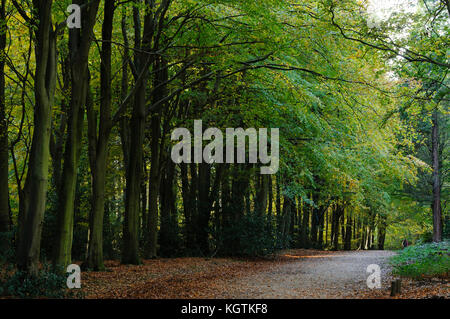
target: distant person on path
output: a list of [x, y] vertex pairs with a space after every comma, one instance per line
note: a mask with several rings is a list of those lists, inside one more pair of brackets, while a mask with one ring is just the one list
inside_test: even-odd
[[405, 239], [402, 241], [402, 245], [404, 249], [405, 248], [409, 246], [409, 243], [407, 239]]

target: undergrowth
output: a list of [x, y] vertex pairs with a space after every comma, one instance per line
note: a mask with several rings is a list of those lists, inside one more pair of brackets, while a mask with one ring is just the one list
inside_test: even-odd
[[393, 274], [396, 275], [417, 279], [437, 277], [440, 278], [448, 278], [450, 270], [450, 242], [446, 241], [439, 243], [430, 243], [412, 246], [407, 247], [391, 258], [391, 263], [393, 266]]

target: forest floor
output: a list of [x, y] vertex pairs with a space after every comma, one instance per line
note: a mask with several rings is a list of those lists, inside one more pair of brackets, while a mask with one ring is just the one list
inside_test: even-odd
[[[86, 298], [150, 298], [154, 299], [179, 298], [193, 299], [198, 298], [228, 298], [233, 299], [294, 298], [298, 299], [309, 298], [390, 298], [391, 268], [387, 260], [395, 253], [388, 251], [338, 251], [338, 252], [296, 249], [284, 251], [273, 258], [246, 260], [223, 258], [184, 258], [145, 260], [141, 266], [125, 266], [113, 261], [106, 262], [107, 272], [82, 272], [82, 289]], [[425, 281], [402, 279], [402, 294], [393, 298], [450, 298], [449, 280], [441, 279], [429, 279]], [[376, 264], [380, 266], [382, 287], [378, 289], [369, 289], [366, 282], [370, 273], [366, 272], [369, 264]]]

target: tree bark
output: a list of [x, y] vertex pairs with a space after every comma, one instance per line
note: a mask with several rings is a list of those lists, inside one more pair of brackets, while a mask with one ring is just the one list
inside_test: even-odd
[[384, 250], [385, 239], [386, 235], [386, 217], [384, 216], [380, 216], [380, 223], [378, 226], [378, 249], [380, 250]]
[[318, 243], [317, 247], [320, 249], [324, 248], [323, 247], [324, 223], [324, 219], [325, 211], [329, 208], [323, 209], [322, 208], [324, 207], [319, 207], [320, 214], [319, 215], [318, 235]]
[[211, 168], [210, 164], [204, 163], [199, 164], [198, 189], [198, 217], [197, 244], [201, 251], [203, 255], [208, 256], [210, 251], [208, 239], [209, 235], [209, 224], [211, 211], [210, 200], [211, 172]]
[[231, 227], [232, 223], [231, 212], [231, 191], [229, 175], [231, 167], [230, 164], [223, 164], [225, 172], [224, 171], [224, 176], [221, 181], [221, 218], [222, 222], [221, 229], [223, 230], [227, 230]]
[[[149, 208], [147, 235], [148, 236], [146, 251], [147, 258], [155, 258], [157, 255], [157, 241], [158, 235], [157, 231], [158, 223], [158, 200], [161, 177], [161, 146], [163, 143], [161, 139], [161, 113], [156, 113], [152, 115], [151, 124], [151, 162], [149, 186], [148, 208]], [[168, 68], [166, 60], [162, 57], [158, 57], [155, 61], [154, 69], [156, 69], [154, 83], [155, 91], [154, 89], [153, 103], [156, 103], [162, 99], [167, 95], [167, 90], [166, 83], [168, 79]]]
[[[234, 212], [232, 219], [232, 223], [235, 225], [239, 225], [245, 209], [244, 204], [244, 195], [246, 191], [249, 186], [249, 182], [247, 178], [242, 174], [242, 165], [235, 164], [232, 168], [232, 187], [231, 191], [232, 193], [231, 198], [231, 202], [232, 212]], [[237, 238], [231, 242], [232, 251], [240, 251], [240, 240], [241, 239]]]
[[164, 182], [162, 183], [161, 196], [161, 212], [160, 241], [160, 256], [169, 257], [173, 256], [173, 252], [178, 248], [174, 237], [177, 236], [176, 229], [171, 229], [177, 225], [176, 204], [176, 194], [174, 189], [175, 169], [175, 164], [172, 160], [167, 161], [163, 176], [164, 176]]
[[36, 68], [34, 80], [35, 106], [34, 113], [34, 127], [27, 176], [25, 183], [22, 202], [19, 209], [17, 262], [18, 268], [33, 276], [37, 274], [39, 261], [41, 236], [46, 200], [48, 179], [49, 149], [51, 118], [51, 110], [53, 105], [56, 79], [56, 37], [53, 31], [51, 12], [52, 1], [41, 1], [33, 0], [33, 20], [37, 21], [35, 50], [36, 62]]
[[267, 180], [268, 186], [268, 210], [267, 214], [269, 223], [271, 223], [272, 219], [273, 209], [273, 186], [272, 177], [271, 175], [267, 175], [268, 182]]
[[325, 223], [324, 221], [325, 225], [325, 248], [328, 244], [328, 235], [329, 229], [328, 231], [329, 225], [329, 220], [328, 213], [329, 209], [327, 208], [325, 212]]
[[[317, 248], [317, 242], [318, 228], [319, 220], [320, 208], [315, 206], [314, 206], [312, 207], [311, 208], [311, 227], [310, 240], [313, 247]], [[314, 195], [313, 200], [315, 205], [317, 205], [317, 199]]]
[[192, 214], [193, 210], [192, 208], [193, 204], [193, 200], [190, 195], [191, 195], [189, 184], [188, 171], [188, 164], [182, 163], [180, 165], [182, 188], [182, 192], [184, 215], [184, 221], [185, 244], [188, 249], [192, 249], [194, 241], [194, 235], [192, 221]]
[[[10, 230], [9, 199], [9, 194], [8, 177], [9, 173], [8, 162], [8, 126], [6, 116], [5, 91], [5, 72], [4, 74], [5, 63], [6, 33], [7, 31], [5, 5], [6, 7], [6, 0], [1, 0], [0, 13], [0, 234], [8, 232]], [[9, 238], [0, 238], [0, 251], [7, 251], [10, 246], [10, 242]]]
[[[135, 6], [133, 12], [135, 41], [134, 64], [136, 69], [143, 69], [143, 80], [139, 82], [135, 75], [136, 90], [134, 96], [132, 116], [129, 125], [133, 128], [130, 133], [130, 144], [128, 156], [128, 163], [126, 171], [125, 217], [123, 228], [123, 237], [122, 260], [122, 264], [140, 264], [139, 249], [139, 233], [140, 193], [143, 150], [145, 123], [145, 90], [148, 77], [147, 66], [147, 59], [141, 51], [149, 48], [150, 44], [151, 34], [147, 34], [150, 27], [151, 15], [148, 11], [145, 15], [144, 36], [147, 42], [144, 44], [141, 38], [141, 25], [139, 9]], [[150, 8], [145, 9], [150, 11]]]
[[262, 216], [266, 213], [268, 201], [269, 189], [270, 185], [269, 184], [270, 180], [269, 179], [269, 175], [257, 175], [257, 196], [255, 206], [257, 213], [258, 214]]
[[307, 206], [306, 208], [303, 200], [302, 202], [303, 219], [302, 224], [301, 243], [301, 247], [304, 248], [309, 248], [309, 236], [310, 214], [310, 210]]
[[333, 216], [333, 250], [338, 250], [339, 248], [339, 229], [340, 221], [343, 209], [341, 205], [339, 204], [337, 204]]
[[[132, 115], [130, 123], [132, 128], [131, 135], [129, 159], [126, 182], [125, 211], [125, 218], [123, 231], [124, 237], [122, 257], [122, 263], [127, 264], [140, 264], [139, 251], [139, 226], [140, 204], [140, 190], [142, 178], [143, 143], [144, 143], [146, 116], [146, 86], [148, 82], [149, 74], [148, 69], [154, 60], [154, 55], [145, 53], [153, 50], [157, 50], [159, 41], [158, 37], [154, 37], [158, 26], [163, 20], [169, 6], [170, 0], [163, 0], [157, 9], [154, 1], [145, 0], [144, 30], [141, 38], [141, 28], [139, 8], [136, 5], [133, 9], [135, 44], [134, 68], [141, 71], [139, 78], [135, 75], [136, 88], [134, 96], [134, 101]], [[156, 246], [156, 239], [150, 238], [147, 249], [147, 257], [157, 256], [154, 250]], [[152, 225], [152, 229], [156, 223], [154, 218], [155, 214], [154, 200], [149, 201], [149, 221]], [[149, 192], [154, 196], [155, 192], [151, 183], [149, 187]]]
[[[108, 153], [108, 144], [111, 127], [111, 42], [113, 26], [114, 6], [114, 0], [105, 0], [104, 9], [104, 19], [102, 27], [102, 43], [100, 72], [101, 92], [99, 132], [94, 141], [92, 141], [95, 145], [95, 161], [91, 163], [92, 185], [92, 203], [90, 223], [89, 242], [89, 246], [86, 267], [98, 271], [104, 270], [103, 257], [103, 225], [105, 205], [106, 172]], [[96, 126], [92, 129], [96, 134]]]
[[[61, 113], [58, 120], [53, 119], [52, 124], [52, 130], [50, 142], [50, 152], [52, 159], [52, 180], [53, 186], [55, 190], [59, 190], [61, 187], [62, 162], [64, 147], [64, 138], [66, 130], [67, 122], [67, 116], [68, 100], [65, 96], [61, 102]], [[63, 81], [63, 86], [62, 91], [66, 94], [70, 89], [71, 84], [70, 75], [70, 61], [69, 57], [64, 57], [61, 62], [61, 69]], [[60, 125], [56, 128], [58, 123]]]
[[147, 227], [148, 237], [146, 251], [146, 258], [157, 258], [157, 243], [158, 211], [158, 200], [160, 184], [160, 141], [159, 141], [161, 133], [161, 116], [158, 114], [153, 114], [151, 121], [151, 129], [152, 133], [151, 142], [151, 162], [149, 186], [148, 208], [149, 210], [148, 223]]
[[89, 79], [88, 64], [89, 51], [92, 41], [93, 30], [96, 20], [97, 12], [100, 0], [95, 0], [90, 3], [82, 17], [87, 17], [82, 20], [82, 28], [78, 29], [74, 28], [69, 30], [69, 46], [71, 77], [72, 82], [67, 131], [67, 137], [65, 145], [64, 162], [61, 187], [58, 198], [59, 202], [57, 228], [53, 259], [53, 264], [61, 266], [65, 269], [71, 262], [71, 255], [73, 235], [74, 211], [74, 206], [78, 164], [79, 160], [83, 127], [84, 113], [83, 107], [85, 106]]
[[344, 250], [351, 250], [351, 246], [352, 230], [352, 219], [350, 214], [351, 213], [347, 211], [347, 215], [346, 226], [344, 244]]
[[441, 188], [440, 181], [440, 174], [439, 151], [439, 134], [438, 111], [434, 110], [432, 118], [432, 163], [433, 173], [432, 177], [433, 189], [433, 201], [432, 205], [433, 219], [433, 241], [438, 242], [442, 241], [442, 216], [441, 211], [440, 192]]

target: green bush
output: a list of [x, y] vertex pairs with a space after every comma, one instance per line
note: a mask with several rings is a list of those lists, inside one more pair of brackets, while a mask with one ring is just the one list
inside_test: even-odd
[[3, 246], [0, 247], [0, 265], [6, 263], [10, 263], [14, 262], [15, 258], [15, 250], [13, 246], [13, 240], [15, 232], [15, 227], [12, 231], [8, 232], [0, 232], [0, 243], [8, 243], [4, 249]]
[[273, 253], [276, 248], [276, 242], [272, 234], [272, 230], [270, 226], [268, 226], [266, 217], [255, 213], [244, 215], [241, 222], [240, 243], [240, 254], [247, 256], [264, 256]]
[[450, 240], [450, 216], [448, 215], [444, 218], [443, 229], [443, 238]]
[[419, 239], [420, 243], [432, 243], [433, 241], [433, 235], [432, 231], [427, 231], [420, 235]]
[[162, 257], [174, 257], [182, 255], [182, 240], [180, 237], [180, 232], [176, 213], [175, 216], [161, 217], [161, 226], [159, 234], [159, 255]]
[[427, 277], [448, 277], [450, 269], [450, 242], [442, 242], [440, 243], [431, 243], [407, 247], [391, 258], [391, 263], [394, 267], [393, 274], [413, 278], [417, 279]]
[[252, 212], [241, 217], [240, 221], [222, 229], [221, 232], [216, 234], [218, 239], [219, 253], [221, 255], [230, 256], [253, 257], [260, 257], [272, 254], [277, 248], [278, 244], [277, 236], [274, 235], [273, 227], [266, 216]]
[[24, 299], [33, 298], [70, 298], [75, 297], [74, 291], [67, 289], [67, 276], [60, 272], [53, 271], [49, 265], [45, 265], [36, 276], [31, 276], [21, 271], [12, 269], [6, 269], [0, 277], [0, 296], [4, 296]]

